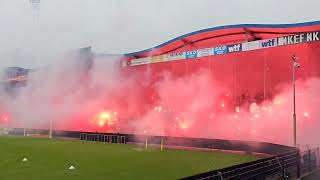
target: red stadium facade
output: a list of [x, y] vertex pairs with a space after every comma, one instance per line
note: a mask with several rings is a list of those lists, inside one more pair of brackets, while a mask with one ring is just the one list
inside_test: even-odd
[[[253, 104], [260, 104], [267, 101], [273, 101], [276, 96], [283, 91], [283, 86], [289, 86], [292, 82], [292, 75], [293, 71], [292, 62], [292, 55], [297, 56], [302, 67], [297, 73], [297, 77], [298, 81], [304, 81], [314, 78], [318, 78], [320, 74], [320, 22], [307, 22], [309, 23], [274, 25], [254, 25], [250, 24], [226, 26], [207, 29], [184, 35], [158, 46], [144, 51], [127, 54], [122, 60], [123, 73], [129, 77], [134, 74], [138, 77], [137, 84], [140, 84], [136, 95], [140, 102], [139, 107], [144, 106], [141, 115], [153, 108], [159, 108], [159, 102], [164, 106], [171, 105], [171, 109], [179, 109], [175, 103], [165, 103], [163, 99], [163, 95], [159, 95], [159, 83], [165, 79], [162, 74], [170, 74], [170, 78], [173, 80], [172, 86], [179, 84], [179, 80], [187, 78], [192, 79], [193, 75], [203, 72], [207, 76], [206, 83], [216, 87], [222, 87], [216, 98], [207, 97], [208, 102], [214, 101], [214, 105], [210, 105], [209, 109], [216, 114], [220, 113], [219, 107], [222, 107], [231, 112], [240, 112], [239, 108], [249, 111]], [[201, 115], [197, 114], [194, 118], [211, 119], [211, 114], [205, 110]], [[180, 101], [179, 106], [187, 106], [192, 103], [187, 101]], [[194, 128], [204, 128], [208, 121], [199, 126], [193, 123]], [[289, 120], [293, 109], [287, 109], [287, 115]], [[190, 87], [190, 86], [178, 90], [182, 93]], [[241, 130], [245, 128], [235, 125], [235, 129]], [[192, 98], [192, 94], [191, 97], [184, 97], [192, 101], [198, 101]], [[293, 123], [289, 122], [286, 126], [290, 129]], [[181, 128], [187, 128], [188, 125], [182, 123]], [[256, 132], [256, 130], [251, 128], [246, 131]], [[186, 112], [188, 108], [182, 108], [181, 112]], [[298, 91], [299, 95], [307, 92]], [[198, 134], [185, 133], [191, 136]], [[308, 112], [304, 112], [305, 116], [308, 116]], [[237, 138], [236, 134], [230, 138]], [[229, 138], [224, 136], [218, 136], [224, 138]], [[238, 114], [233, 117], [238, 118]]]
[[[311, 22], [307, 23], [284, 25], [242, 25], [226, 26], [208, 29], [192, 33], [179, 37], [161, 45], [151, 49], [135, 53], [128, 54], [123, 63], [125, 67], [125, 71], [144, 71], [151, 70], [154, 74], [164, 71], [170, 71], [176, 76], [183, 76], [191, 74], [200, 69], [207, 69], [214, 80], [221, 82], [227, 86], [232, 91], [238, 91], [231, 94], [238, 96], [247, 91], [250, 95], [261, 94], [274, 94], [278, 84], [292, 81], [292, 64], [291, 59], [292, 55], [298, 56], [304, 69], [298, 73], [298, 78], [305, 78], [319, 75], [319, 39], [320, 22]], [[201, 58], [196, 55], [188, 59], [186, 53], [202, 53]], [[174, 59], [174, 56], [182, 56], [182, 59], [176, 60], [169, 60]], [[216, 49], [217, 54], [210, 54], [214, 49]], [[133, 64], [137, 61], [137, 65]]]

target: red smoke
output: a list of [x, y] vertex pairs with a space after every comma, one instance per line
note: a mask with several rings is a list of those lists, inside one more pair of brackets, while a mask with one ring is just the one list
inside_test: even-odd
[[[83, 76], [83, 71], [76, 65], [78, 61], [66, 61], [60, 62], [49, 70], [43, 70], [32, 75], [27, 86], [23, 88], [15, 98], [1, 95], [1, 105], [9, 110], [11, 126], [17, 127], [40, 128], [48, 128], [51, 120], [55, 129], [108, 132], [114, 132], [161, 135], [250, 140], [264, 141], [287, 144], [292, 144], [292, 70], [291, 57], [294, 52], [299, 58], [302, 68], [297, 73], [297, 101], [298, 143], [319, 143], [317, 132], [320, 124], [318, 119], [320, 115], [317, 109], [320, 100], [318, 94], [320, 88], [318, 62], [319, 43], [314, 43], [312, 47], [306, 44], [248, 52], [244, 52], [227, 55], [182, 61], [170, 62], [123, 68], [119, 67], [119, 57], [101, 58], [95, 58], [92, 69]], [[109, 116], [101, 115], [108, 112]]]
[[[174, 79], [167, 75], [160, 81], [156, 85], [156, 92], [159, 97], [150, 110], [140, 118], [134, 122], [134, 132], [140, 134], [146, 133], [158, 135], [183, 136], [228, 139], [253, 140], [288, 144], [292, 144], [292, 91], [291, 84], [284, 84], [281, 89], [281, 93], [274, 95], [274, 98], [257, 103], [252, 102], [244, 103], [238, 106], [233, 106], [233, 101], [229, 96], [225, 88], [218, 85], [215, 87], [214, 83], [209, 83], [210, 79], [207, 72], [202, 71], [180, 79]], [[317, 120], [320, 115], [317, 111], [317, 106], [320, 102], [317, 91], [320, 90], [320, 80], [315, 78], [304, 81], [297, 81], [297, 93], [296, 97], [297, 105], [298, 133], [298, 141], [301, 143], [318, 143], [317, 136], [317, 130], [320, 124]], [[161, 106], [161, 111], [158, 110]]]

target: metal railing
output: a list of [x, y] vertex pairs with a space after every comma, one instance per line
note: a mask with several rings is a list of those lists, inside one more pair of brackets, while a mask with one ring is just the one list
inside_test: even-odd
[[275, 156], [255, 161], [233, 166], [217, 170], [211, 171], [196, 175], [188, 177], [182, 178], [184, 180], [198, 179], [201, 180], [235, 180], [242, 179], [240, 180], [263, 179], [271, 179], [274, 177], [285, 179], [299, 178], [310, 173], [319, 168], [319, 148], [309, 149], [310, 150], [300, 152], [300, 150], [298, 149], [294, 151], [280, 155]]

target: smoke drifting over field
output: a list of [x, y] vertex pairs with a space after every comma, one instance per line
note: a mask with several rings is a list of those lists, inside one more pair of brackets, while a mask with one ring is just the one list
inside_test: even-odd
[[119, 79], [115, 78], [118, 75], [113, 70], [118, 58], [119, 57], [109, 57], [107, 62], [99, 63], [93, 65], [92, 70], [88, 72], [86, 65], [77, 58], [79, 57], [71, 55], [73, 56], [63, 57], [55, 64], [49, 67], [30, 74], [27, 85], [18, 89], [16, 94], [12, 97], [3, 92], [2, 103], [4, 107], [8, 108], [11, 119], [21, 126], [32, 127], [48, 127], [48, 123], [52, 120], [56, 124], [60, 126], [59, 128], [67, 128], [72, 125], [69, 119], [72, 119], [81, 123], [79, 117], [86, 116], [91, 113], [91, 110], [99, 107], [103, 109], [102, 104], [109, 102], [104, 102], [104, 98], [112, 93], [113, 89], [117, 89], [121, 85]]
[[[206, 70], [200, 70], [187, 76], [175, 77], [169, 71], [157, 75], [157, 81], [151, 80], [152, 70], [137, 71], [128, 75], [119, 66], [119, 56], [100, 57], [96, 55], [89, 71], [76, 57], [62, 57], [58, 63], [46, 69], [42, 69], [37, 72], [30, 74], [30, 79], [25, 87], [21, 87], [16, 96], [12, 97], [3, 92], [1, 98], [1, 107], [10, 121], [2, 124], [8, 126], [35, 128], [48, 128], [52, 120], [55, 129], [120, 132], [127, 133], [214, 138], [264, 141], [287, 144], [292, 144], [292, 91], [291, 84], [279, 84], [282, 90], [271, 99], [258, 103], [243, 103], [235, 108], [231, 91], [221, 82], [215, 82]], [[297, 85], [297, 109], [298, 131], [298, 143], [302, 144], [311, 143], [318, 144], [317, 132], [320, 125], [318, 119], [320, 115], [316, 108], [319, 103], [318, 92], [320, 88], [320, 80], [316, 78], [311, 78], [306, 80], [298, 80]], [[108, 120], [99, 120], [103, 116]], [[110, 123], [108, 118], [113, 119]]]
[[[230, 94], [224, 89], [216, 83], [210, 83], [207, 72], [201, 72], [190, 76], [176, 80], [167, 77], [158, 83], [157, 93], [159, 94], [158, 109], [149, 112], [137, 125], [139, 133], [143, 133], [141, 127], [146, 133], [165, 134], [182, 136], [248, 140], [264, 141], [287, 144], [292, 144], [293, 139], [292, 122], [293, 105], [292, 98], [292, 89], [291, 84], [281, 84], [281, 93], [274, 95], [274, 99], [264, 101], [258, 104], [254, 103], [246, 103], [235, 108], [231, 107], [226, 100]], [[317, 110], [317, 106], [320, 102], [318, 95], [320, 83], [319, 79], [314, 78], [303, 81], [297, 81], [297, 97], [296, 95], [297, 108], [298, 143], [302, 144], [318, 144], [317, 131], [320, 126], [319, 121], [319, 113]], [[219, 98], [222, 95], [226, 97]], [[158, 111], [161, 106], [161, 112]]]

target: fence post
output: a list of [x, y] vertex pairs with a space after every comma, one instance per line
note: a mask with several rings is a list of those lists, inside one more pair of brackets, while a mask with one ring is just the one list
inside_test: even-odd
[[320, 159], [320, 154], [319, 147], [317, 147], [317, 158], [316, 156], [317, 160], [317, 167], [319, 167], [320, 165], [320, 161], [319, 157]]
[[224, 179], [221, 172], [219, 170], [218, 173], [221, 180], [225, 180]]
[[308, 153], [308, 159], [309, 163], [308, 164], [308, 169], [310, 173], [312, 171], [311, 162], [311, 151], [309, 148]]
[[[266, 170], [264, 167], [262, 170], [262, 175], [261, 179], [265, 180], [266, 178]], [[268, 160], [267, 162], [263, 163], [263, 166], [268, 166], [269, 162]], [[267, 165], [267, 163], [268, 163], [268, 164]]]
[[300, 178], [301, 177], [300, 166], [301, 160], [301, 156], [299, 151], [297, 151], [297, 178]]

